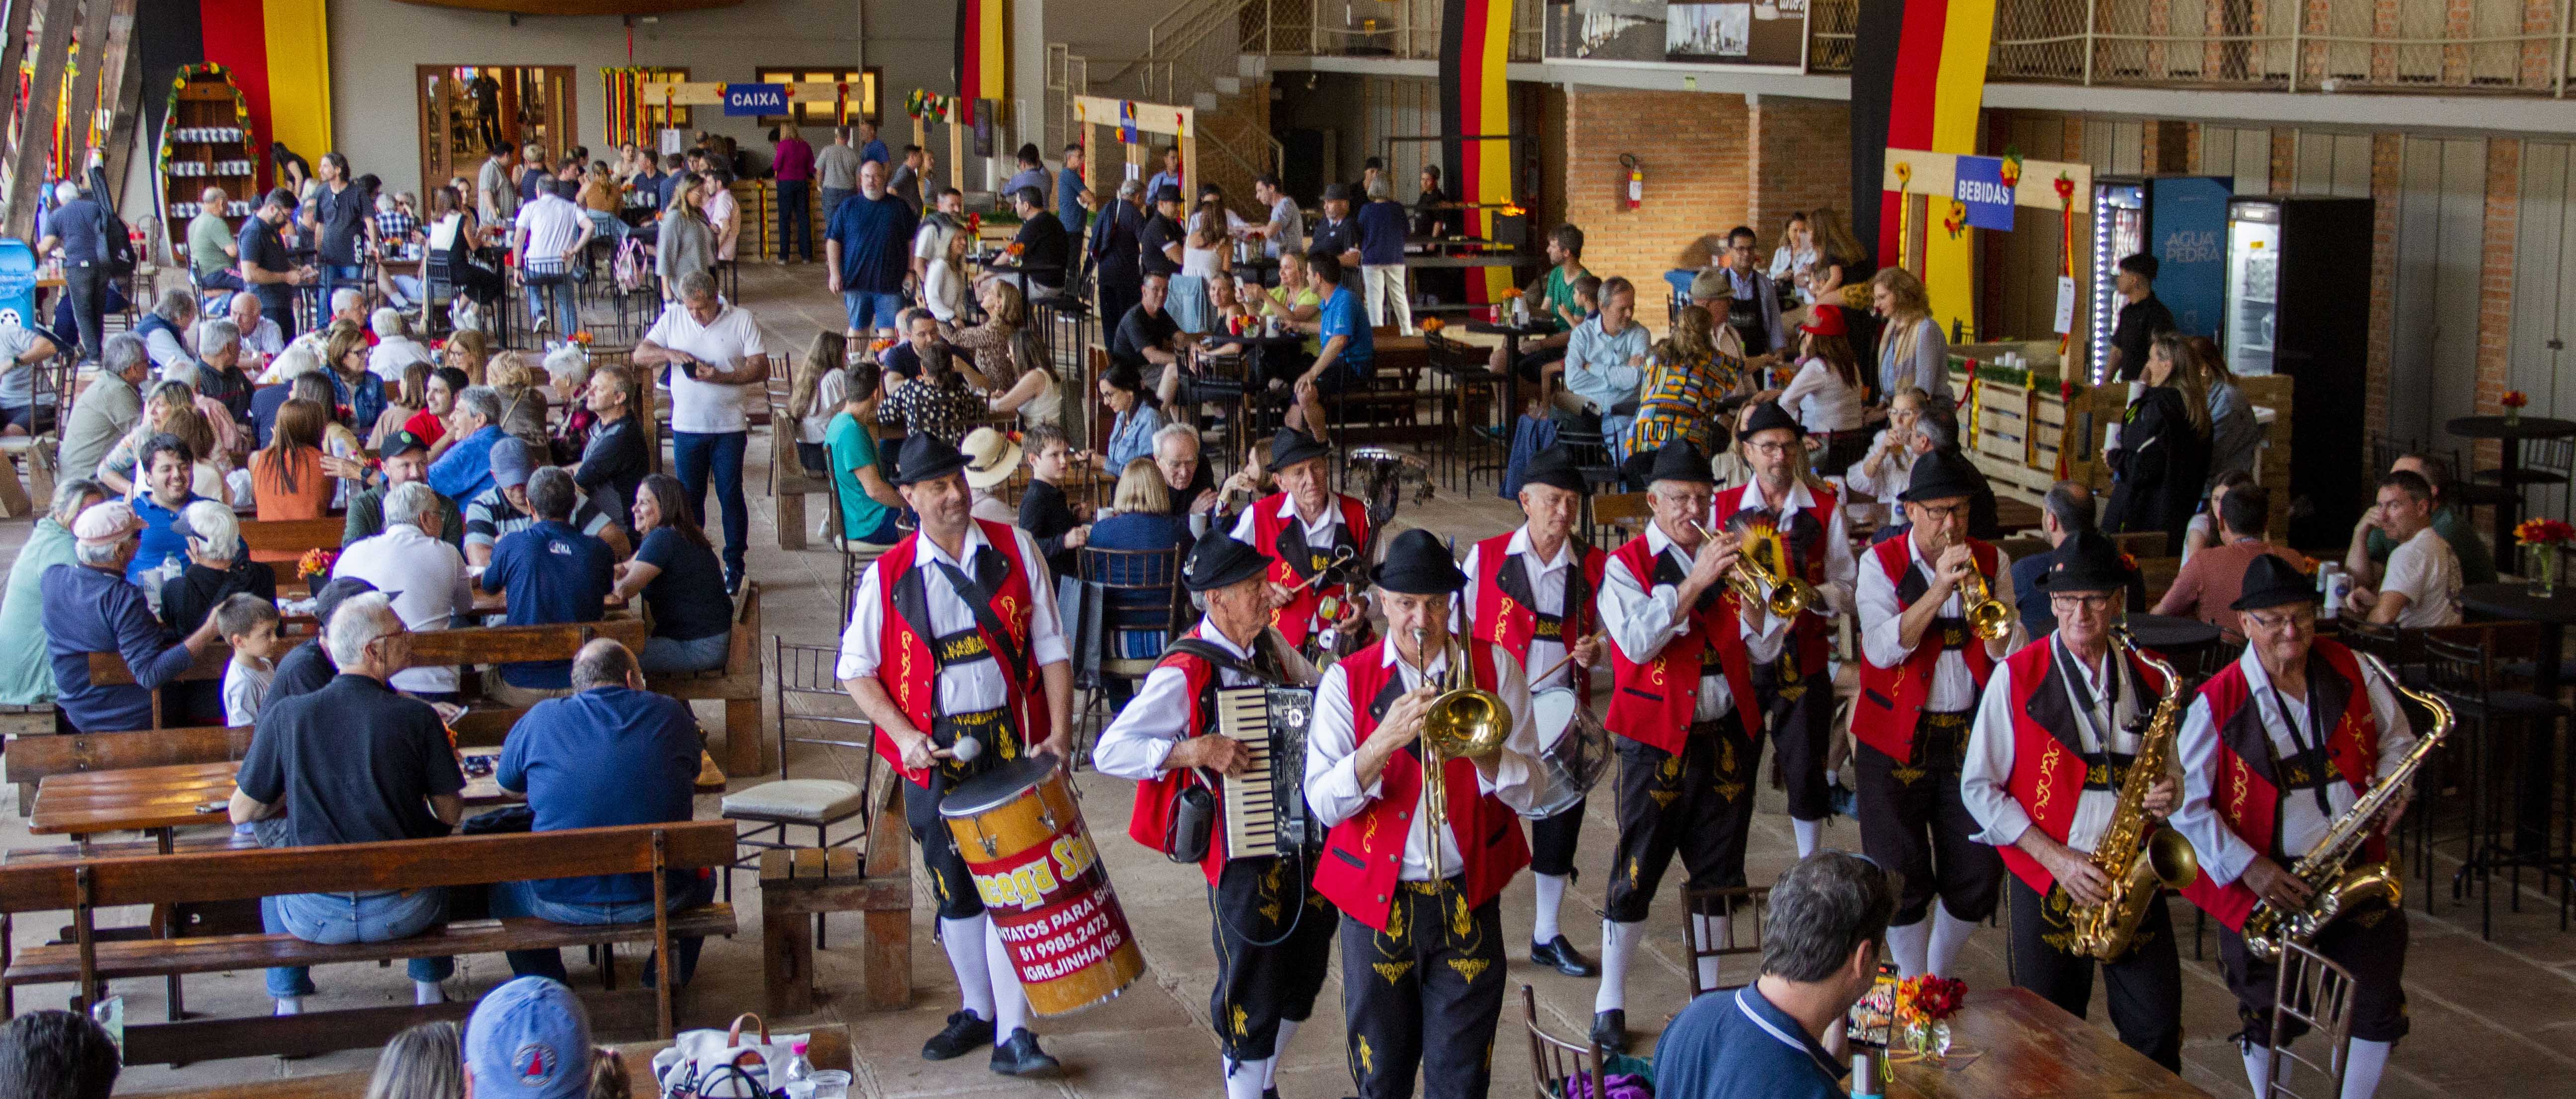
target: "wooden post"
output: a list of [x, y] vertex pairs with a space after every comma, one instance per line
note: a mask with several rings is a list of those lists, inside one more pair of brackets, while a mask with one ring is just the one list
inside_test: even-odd
[[759, 873], [763, 898], [762, 933], [767, 1014], [772, 1018], [795, 1016], [811, 1011], [814, 1005], [813, 926], [811, 914], [778, 901], [793, 873], [791, 851], [769, 850], [761, 853]]
[[58, 99], [51, 89], [59, 87], [78, 9], [78, 0], [47, 0], [30, 85], [31, 95], [11, 157], [18, 168], [9, 184], [5, 222], [0, 222], [0, 234], [33, 242], [38, 190], [45, 184], [45, 173], [38, 165], [35, 152], [40, 146], [49, 148]]
[[[912, 915], [907, 908], [874, 910], [863, 913], [863, 972], [866, 977], [864, 1007], [877, 1010], [908, 1009], [911, 995]], [[884, 786], [884, 804], [877, 809], [868, 833], [864, 875], [871, 878], [909, 873], [910, 828], [890, 782]]]
[[[130, 4], [130, 0], [91, 0], [84, 10], [78, 40], [80, 51], [67, 105], [66, 141], [75, 147], [74, 175], [84, 173], [89, 149], [88, 134], [95, 117], [112, 34], [110, 23], [118, 7]], [[113, 195], [93, 196], [104, 206], [113, 208], [115, 204]], [[121, 186], [123, 181], [115, 178], [109, 185]]]

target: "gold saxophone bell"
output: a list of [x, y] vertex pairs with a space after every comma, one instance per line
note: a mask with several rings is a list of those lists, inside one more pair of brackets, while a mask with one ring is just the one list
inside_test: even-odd
[[[1426, 789], [1425, 828], [1434, 829], [1447, 827], [1448, 811], [1444, 772], [1447, 758], [1481, 759], [1500, 750], [1513, 725], [1507, 706], [1499, 695], [1475, 687], [1463, 645], [1441, 682], [1443, 690], [1430, 704], [1423, 717], [1420, 738], [1423, 751]], [[1413, 632], [1417, 654], [1416, 672], [1428, 682], [1427, 655], [1422, 652], [1428, 630], [1418, 627]], [[1430, 846], [1434, 881], [1445, 880], [1445, 870], [1436, 831]]]

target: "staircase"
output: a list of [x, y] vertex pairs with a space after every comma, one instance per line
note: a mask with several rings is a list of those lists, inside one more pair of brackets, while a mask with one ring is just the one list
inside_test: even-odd
[[[1183, 0], [1147, 29], [1144, 55], [1123, 62], [1081, 57], [1055, 43], [1049, 46], [1048, 118], [1069, 127], [1071, 97], [1083, 94], [1194, 107], [1199, 164], [1188, 166], [1191, 179], [1217, 182], [1237, 209], [1250, 209], [1253, 178], [1278, 169], [1284, 150], [1270, 134], [1267, 57], [1247, 53], [1242, 45], [1263, 30], [1257, 24], [1267, 18], [1267, 6], [1240, 0]], [[1070, 136], [1059, 133], [1053, 143], [1060, 146]]]

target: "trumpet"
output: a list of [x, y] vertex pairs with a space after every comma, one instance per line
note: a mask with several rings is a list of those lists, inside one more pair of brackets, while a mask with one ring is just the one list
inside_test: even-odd
[[[1442, 690], [1424, 713], [1420, 735], [1426, 781], [1425, 829], [1446, 828], [1449, 821], [1444, 766], [1448, 758], [1482, 759], [1500, 750], [1511, 729], [1511, 717], [1501, 697], [1475, 687], [1462, 645], [1441, 684]], [[1428, 630], [1417, 626], [1413, 631], [1417, 655], [1416, 674], [1428, 682], [1427, 655], [1422, 653]], [[1445, 880], [1445, 869], [1436, 831], [1429, 833], [1433, 881]]]
[[1970, 571], [1975, 585], [1966, 598], [1966, 617], [1971, 633], [1982, 640], [1990, 642], [2004, 639], [2009, 634], [2012, 623], [2012, 611], [1992, 596], [1991, 583], [1983, 571], [1975, 569], [1972, 562]]
[[[1774, 617], [1790, 619], [1805, 611], [1823, 606], [1819, 593], [1801, 578], [1781, 573], [1752, 553], [1744, 551], [1725, 579], [1744, 605], [1761, 605]], [[1713, 539], [1715, 535], [1695, 521], [1686, 521], [1706, 539]]]

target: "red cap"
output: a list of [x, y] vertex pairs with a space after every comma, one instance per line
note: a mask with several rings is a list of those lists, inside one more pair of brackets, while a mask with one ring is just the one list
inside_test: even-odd
[[1802, 332], [1823, 336], [1847, 336], [1847, 327], [1841, 306], [1820, 303], [1812, 306], [1810, 318], [1799, 326]]

